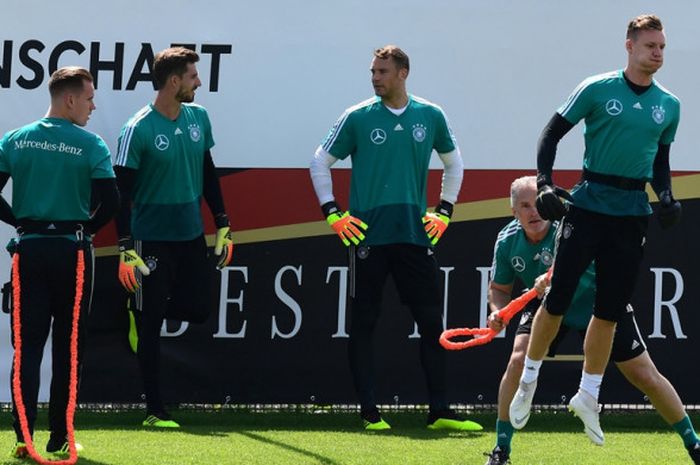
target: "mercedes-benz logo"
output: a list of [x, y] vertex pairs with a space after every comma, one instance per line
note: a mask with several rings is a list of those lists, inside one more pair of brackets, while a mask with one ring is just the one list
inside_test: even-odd
[[623, 106], [621, 102], [619, 100], [615, 99], [611, 99], [606, 102], [606, 106], [605, 106], [607, 113], [611, 115], [612, 116], [616, 116], [623, 112]]
[[520, 272], [524, 271], [525, 269], [525, 262], [523, 258], [519, 256], [516, 256], [511, 259], [511, 263], [515, 271]]
[[155, 138], [154, 143], [156, 148], [161, 151], [168, 149], [169, 145], [169, 140], [166, 136], [162, 134], [158, 134]]
[[370, 139], [374, 144], [379, 145], [383, 144], [386, 140], [387, 136], [385, 131], [379, 128], [374, 128], [376, 129], [373, 129], [370, 135]]

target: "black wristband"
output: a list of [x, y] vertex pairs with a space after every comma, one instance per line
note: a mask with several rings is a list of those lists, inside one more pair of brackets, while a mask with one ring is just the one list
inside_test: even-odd
[[340, 207], [338, 205], [335, 201], [330, 201], [321, 205], [321, 209], [323, 213], [324, 217], [328, 217], [330, 215], [334, 213], [340, 213], [341, 211]]
[[435, 210], [436, 213], [443, 215], [449, 218], [452, 216], [454, 207], [453, 204], [447, 201], [441, 199], [441, 200]]
[[230, 223], [228, 218], [226, 214], [224, 213], [220, 213], [214, 217], [215, 226], [218, 230], [224, 227], [230, 227]]
[[134, 249], [134, 242], [132, 236], [129, 236], [125, 237], [119, 238], [118, 243], [118, 248], [120, 252], [125, 252], [123, 251]]
[[658, 198], [662, 205], [664, 204], [668, 205], [672, 204], [675, 200], [673, 196], [672, 191], [669, 189], [661, 191], [658, 195]]
[[536, 182], [538, 190], [547, 185], [552, 187], [553, 183], [551, 173], [547, 174], [548, 173], [538, 173], [537, 175]]

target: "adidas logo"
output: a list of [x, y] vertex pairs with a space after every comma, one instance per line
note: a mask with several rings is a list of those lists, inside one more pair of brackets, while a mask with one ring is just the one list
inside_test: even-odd
[[640, 343], [638, 341], [634, 340], [631, 347], [631, 350], [634, 350], [640, 346]]
[[57, 229], [55, 225], [55, 224], [52, 223], [48, 225], [46, 229], [51, 230], [55, 230]]
[[174, 135], [179, 135], [183, 134], [183, 133], [179, 127], [175, 129]]
[[[684, 434], [684, 436], [692, 433], [693, 431], [692, 429], [688, 428], [684, 431], [683, 436]], [[700, 447], [700, 444], [698, 443], [696, 443], [696, 448]]]
[[497, 436], [500, 438], [505, 438], [508, 436], [504, 433], [501, 433]]
[[403, 128], [400, 123], [396, 123], [398, 124], [394, 127], [394, 131], [403, 131]]
[[641, 110], [642, 108], [641, 104], [638, 102], [634, 104], [633, 107], [635, 109]]

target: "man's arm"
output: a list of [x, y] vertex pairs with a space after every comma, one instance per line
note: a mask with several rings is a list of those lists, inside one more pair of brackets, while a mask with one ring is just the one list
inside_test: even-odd
[[133, 169], [122, 166], [114, 166], [114, 170], [116, 177], [116, 182], [120, 196], [120, 206], [115, 221], [118, 237], [123, 238], [131, 237], [131, 206], [133, 189], [136, 181], [137, 171]]
[[333, 191], [331, 169], [332, 165], [339, 160], [319, 146], [313, 156], [310, 165], [310, 175], [314, 189], [320, 204], [322, 206], [331, 202], [335, 202]]
[[136, 180], [137, 170], [120, 166], [114, 166], [114, 170], [116, 177], [116, 181], [120, 194], [120, 208], [115, 220], [116, 227], [118, 235], [118, 244], [120, 260], [119, 265], [118, 276], [121, 283], [126, 290], [133, 293], [140, 287], [140, 283], [135, 273], [136, 268], [145, 276], [149, 275], [150, 271], [141, 258], [136, 252], [133, 239], [131, 236], [131, 209], [132, 193]]
[[440, 198], [442, 201], [446, 201], [453, 205], [457, 202], [460, 189], [463, 181], [464, 167], [462, 157], [459, 149], [457, 146], [453, 152], [438, 154], [444, 166]]
[[513, 284], [498, 284], [492, 281], [489, 284], [488, 292], [487, 294], [490, 313], [496, 312], [507, 305], [511, 300]]
[[210, 150], [207, 150], [204, 155], [203, 176], [203, 196], [214, 218], [221, 217], [221, 215], [226, 215], [219, 179], [216, 173], [216, 170]]
[[552, 172], [558, 143], [561, 139], [574, 125], [558, 113], [555, 113], [543, 130], [538, 143], [537, 154], [537, 181], [538, 193], [536, 202], [537, 210], [543, 219], [552, 221], [560, 219], [566, 214], [567, 208], [561, 201], [560, 196], [572, 201], [571, 197], [567, 191], [554, 185], [552, 178]]
[[653, 189], [659, 198], [662, 191], [671, 190], [670, 154], [670, 144], [663, 144], [659, 143], [657, 153], [653, 165], [653, 177], [651, 183]]
[[220, 184], [210, 151], [208, 149], [204, 154], [203, 177], [203, 194], [206, 202], [212, 213], [217, 230], [215, 239], [214, 254], [220, 257], [217, 264], [217, 269], [222, 269], [230, 264], [232, 259], [233, 247], [233, 240], [230, 228], [230, 223], [225, 210]]
[[673, 197], [671, 181], [670, 164], [669, 160], [670, 156], [670, 144], [663, 144], [659, 143], [653, 166], [653, 176], [651, 184], [659, 200], [659, 205], [657, 217], [660, 225], [662, 229], [666, 229], [680, 222], [682, 211], [681, 204]]
[[437, 153], [444, 165], [441, 189], [440, 200], [439, 204], [435, 207], [434, 212], [426, 212], [423, 218], [424, 228], [432, 245], [436, 245], [438, 241], [444, 233], [448, 226], [453, 213], [454, 204], [456, 203], [461, 186], [463, 177], [463, 163], [459, 149], [456, 145], [453, 151], [445, 153]]
[[[17, 227], [17, 222], [11, 207], [4, 198], [0, 194], [0, 220], [14, 227]], [[0, 172], [0, 193], [4, 189], [10, 177], [10, 174], [5, 172]]]
[[89, 221], [88, 226], [90, 234], [95, 234], [102, 227], [110, 221], [118, 211], [120, 204], [120, 197], [116, 182], [114, 178], [106, 178], [102, 179], [93, 179], [92, 184], [92, 188], [93, 198], [99, 199], [99, 202]]
[[538, 142], [537, 151], [537, 166], [538, 178], [544, 176], [551, 182], [552, 172], [557, 150], [558, 142], [575, 126], [558, 113], [555, 113], [543, 129]]
[[356, 246], [366, 237], [362, 231], [367, 229], [368, 227], [363, 221], [350, 215], [347, 211], [343, 212], [335, 200], [333, 195], [332, 182], [330, 167], [339, 160], [325, 150], [322, 146], [319, 146], [315, 152], [310, 163], [310, 174], [313, 186], [317, 196], [322, 212], [328, 223], [340, 238], [345, 246], [350, 246], [351, 242]]
[[492, 281], [489, 284], [487, 296], [490, 313], [487, 320], [488, 324], [488, 327], [495, 331], [499, 332], [505, 328], [502, 319], [498, 317], [497, 312], [504, 307], [510, 302], [513, 284], [498, 284]]

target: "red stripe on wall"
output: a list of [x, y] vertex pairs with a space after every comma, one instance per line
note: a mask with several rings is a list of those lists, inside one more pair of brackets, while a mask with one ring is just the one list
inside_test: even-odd
[[[303, 223], [323, 220], [307, 169], [271, 169], [252, 169], [237, 171], [220, 178], [226, 207], [234, 230], [244, 230]], [[463, 203], [508, 197], [511, 182], [517, 177], [535, 174], [533, 170], [465, 170], [462, 187], [457, 203]], [[350, 169], [333, 169], [334, 194], [342, 208], [347, 208], [350, 182]], [[435, 205], [439, 200], [442, 170], [430, 170], [428, 182], [428, 205]], [[555, 171], [554, 180], [563, 187], [571, 188], [580, 177], [580, 171], [576, 170]], [[95, 246], [102, 247], [116, 244], [116, 233], [114, 226], [110, 224], [96, 237]], [[207, 208], [204, 207], [205, 230], [210, 235], [215, 229]], [[680, 174], [694, 174], [685, 172]]]

